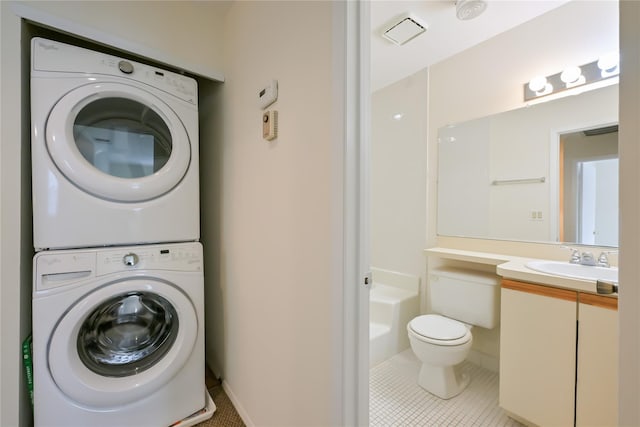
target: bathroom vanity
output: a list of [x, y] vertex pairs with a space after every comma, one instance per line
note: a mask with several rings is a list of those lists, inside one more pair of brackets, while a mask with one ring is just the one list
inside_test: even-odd
[[500, 402], [500, 406], [518, 418], [539, 425], [574, 425], [574, 410], [576, 426], [589, 425], [617, 425], [617, 298], [603, 296], [523, 282], [503, 279], [501, 293]]
[[541, 425], [591, 426], [617, 425], [618, 333], [617, 296], [596, 295], [596, 280], [576, 279], [537, 272], [525, 267], [529, 259], [502, 255], [438, 248], [426, 250], [428, 255], [470, 263], [495, 265], [496, 274], [501, 275], [500, 359], [499, 363], [500, 389], [499, 404], [512, 417], [526, 424]]

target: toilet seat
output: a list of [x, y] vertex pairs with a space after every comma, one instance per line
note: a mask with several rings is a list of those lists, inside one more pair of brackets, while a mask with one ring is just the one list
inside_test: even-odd
[[408, 325], [408, 330], [419, 340], [436, 345], [445, 346], [454, 346], [463, 344], [471, 340], [472, 335], [469, 329], [461, 322], [438, 315], [422, 315], [411, 320]]

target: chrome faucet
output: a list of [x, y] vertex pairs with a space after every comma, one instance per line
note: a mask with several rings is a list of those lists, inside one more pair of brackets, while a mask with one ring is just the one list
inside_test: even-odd
[[565, 246], [564, 248], [571, 250], [571, 257], [569, 262], [573, 264], [578, 264], [588, 266], [610, 267], [609, 259], [608, 258], [608, 254], [618, 252], [616, 251], [605, 251], [601, 252], [597, 259], [597, 261], [592, 252], [585, 251], [583, 252], [577, 249]]
[[568, 247], [563, 247], [570, 250], [571, 252], [571, 258], [569, 262], [573, 264], [581, 264], [581, 258], [580, 251], [574, 248]]
[[594, 256], [591, 252], [582, 252], [580, 256], [580, 264], [588, 266], [595, 266], [596, 264], [596, 260]]
[[612, 253], [617, 253], [618, 251], [613, 250], [615, 251], [605, 251], [601, 252], [598, 258], [596, 266], [603, 267], [609, 268], [610, 266], [608, 255]]

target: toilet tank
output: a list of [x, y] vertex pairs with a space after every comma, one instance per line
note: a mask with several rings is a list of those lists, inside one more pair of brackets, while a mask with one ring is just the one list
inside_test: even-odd
[[500, 301], [500, 277], [494, 274], [480, 271], [450, 267], [441, 267], [430, 271], [429, 278], [431, 307], [434, 312], [469, 324], [491, 329], [499, 325]]

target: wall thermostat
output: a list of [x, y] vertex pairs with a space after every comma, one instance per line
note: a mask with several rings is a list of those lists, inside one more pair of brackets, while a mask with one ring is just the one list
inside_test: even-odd
[[278, 125], [277, 123], [278, 115], [277, 111], [270, 110], [263, 113], [262, 119], [263, 123], [263, 138], [269, 141], [274, 140], [277, 136], [277, 129]]
[[278, 92], [278, 81], [274, 79], [269, 82], [269, 84], [259, 91], [259, 105], [263, 110], [273, 103], [277, 100]]

